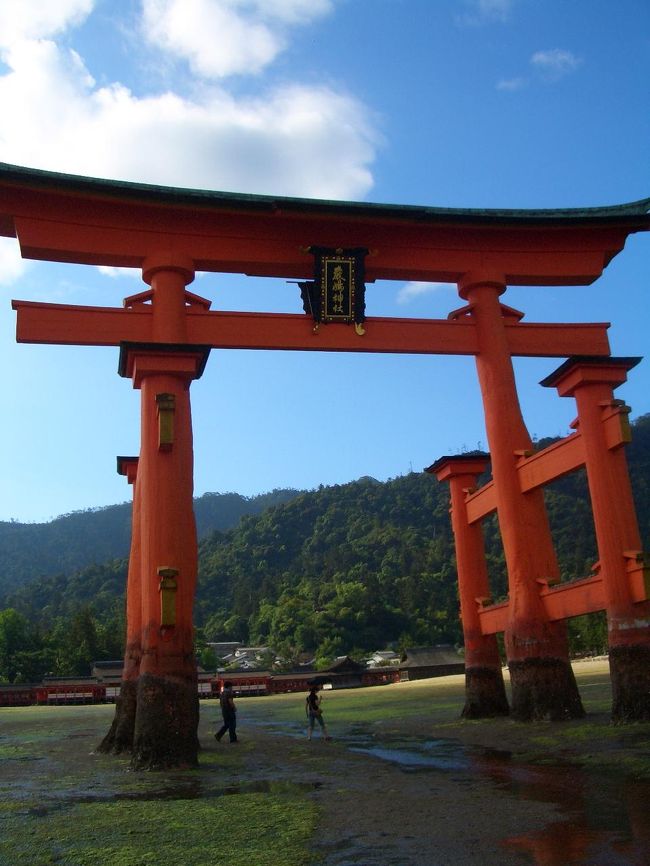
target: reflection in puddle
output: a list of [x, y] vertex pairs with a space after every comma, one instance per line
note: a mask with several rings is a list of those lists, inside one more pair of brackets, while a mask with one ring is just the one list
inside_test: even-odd
[[504, 840], [504, 846], [528, 854], [534, 866], [648, 866], [650, 862], [650, 814], [646, 806], [650, 801], [650, 784], [626, 780], [611, 774], [606, 776], [589, 773], [577, 767], [532, 766], [512, 762], [510, 753], [463, 746], [455, 741], [442, 740], [378, 743], [369, 735], [357, 730], [346, 744], [353, 751], [371, 755], [396, 764], [406, 772], [433, 770], [460, 771], [487, 779], [509, 794], [521, 799], [554, 804], [559, 820], [528, 834]]
[[397, 763], [404, 771], [414, 771], [432, 769], [457, 771], [470, 769], [471, 763], [470, 759], [466, 753], [455, 744], [448, 741], [437, 740], [425, 742], [418, 751], [408, 747], [388, 747], [371, 745], [365, 746], [351, 746], [350, 751], [367, 754], [390, 762]]
[[532, 862], [538, 866], [608, 866], [648, 866], [648, 846], [638, 841], [629, 839], [627, 833], [588, 829], [581, 825], [568, 821], [554, 824], [536, 833], [504, 840], [505, 846], [529, 853], [533, 857]]
[[559, 820], [535, 832], [505, 840], [506, 846], [530, 853], [536, 866], [644, 866], [650, 863], [650, 824], [646, 807], [650, 793], [650, 786], [646, 783], [627, 781], [621, 778], [596, 776], [574, 768], [528, 768], [509, 777], [488, 770], [487, 775], [500, 786], [522, 798], [553, 803], [557, 808]]

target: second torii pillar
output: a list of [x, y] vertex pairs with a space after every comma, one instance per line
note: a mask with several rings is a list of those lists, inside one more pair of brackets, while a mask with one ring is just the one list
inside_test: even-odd
[[567, 628], [564, 622], [550, 622], [539, 595], [538, 578], [553, 583], [559, 581], [559, 570], [541, 490], [522, 493], [516, 467], [517, 455], [532, 449], [532, 442], [521, 415], [509, 345], [505, 329], [505, 316], [517, 312], [501, 306], [499, 297], [506, 289], [506, 281], [500, 274], [467, 273], [459, 283], [459, 293], [469, 304], [460, 313], [471, 317], [477, 327], [478, 347], [476, 365], [482, 395], [496, 497], [498, 518], [508, 572], [510, 602], [505, 642], [512, 687], [511, 715], [520, 720], [576, 718], [582, 716], [584, 712], [569, 659]]

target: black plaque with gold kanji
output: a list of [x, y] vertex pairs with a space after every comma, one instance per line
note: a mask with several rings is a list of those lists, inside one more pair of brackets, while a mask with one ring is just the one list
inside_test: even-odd
[[364, 259], [368, 251], [364, 248], [327, 248], [311, 246], [309, 251], [315, 256], [314, 283], [300, 283], [304, 309], [311, 314], [316, 323], [340, 322], [361, 325], [365, 320], [365, 276]]

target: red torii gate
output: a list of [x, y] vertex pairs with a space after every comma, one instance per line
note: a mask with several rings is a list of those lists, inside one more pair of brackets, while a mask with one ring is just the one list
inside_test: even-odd
[[[507, 639], [514, 703], [521, 718], [577, 716], [583, 711], [569, 662], [564, 622], [550, 619], [539, 598], [538, 581], [552, 582], [559, 574], [540, 487], [522, 490], [516, 460], [533, 446], [520, 413], [511, 356], [609, 356], [606, 324], [526, 324], [521, 315], [498, 301], [508, 285], [589, 285], [623, 247], [628, 233], [650, 229], [649, 201], [604, 208], [545, 211], [460, 210], [332, 202], [184, 190], [84, 178], [0, 165], [0, 234], [18, 238], [23, 256], [40, 260], [140, 268], [150, 290], [127, 298], [123, 309], [12, 302], [17, 314], [17, 339], [22, 342], [120, 346], [120, 374], [131, 378], [142, 397], [142, 441], [135, 488], [134, 528], [129, 579], [129, 640], [132, 653], [130, 717], [118, 706], [116, 723], [137, 767], [196, 763], [196, 675], [192, 641], [192, 605], [196, 576], [196, 537], [192, 506], [192, 435], [189, 395], [190, 382], [201, 375], [210, 347], [475, 355], [482, 390], [497, 505], [510, 579], [510, 610]], [[365, 336], [341, 325], [330, 325], [315, 333], [307, 316], [209, 311], [210, 302], [186, 291], [197, 270], [299, 279], [312, 276], [311, 245], [369, 248], [365, 279], [455, 281], [468, 305], [443, 320], [368, 318]], [[648, 657], [648, 603], [642, 601], [644, 621], [635, 647]], [[619, 661], [627, 671], [630, 658]]]

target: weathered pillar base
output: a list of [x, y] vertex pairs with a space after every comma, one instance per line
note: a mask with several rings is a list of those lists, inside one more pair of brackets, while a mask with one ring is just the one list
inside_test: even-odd
[[529, 721], [544, 720], [558, 721], [584, 717], [585, 713], [572, 669], [568, 660], [541, 657], [509, 662], [512, 692], [511, 717], [519, 721]]
[[127, 681], [122, 680], [120, 694], [117, 699], [115, 716], [108, 732], [98, 747], [99, 752], [109, 754], [120, 754], [132, 751], [136, 711], [137, 690], [136, 681], [131, 680]]
[[610, 647], [609, 654], [610, 675], [612, 688], [612, 719], [616, 722], [650, 721], [650, 646], [646, 645], [627, 646]]
[[196, 680], [161, 677], [150, 674], [142, 674], [139, 679], [137, 689], [137, 707], [132, 752], [131, 769], [148, 769], [152, 770], [173, 768], [194, 767], [198, 765], [198, 736], [199, 706]]
[[501, 669], [482, 667], [466, 668], [465, 677], [465, 683], [466, 701], [461, 716], [468, 719], [488, 718], [508, 715], [510, 711], [508, 703]]

